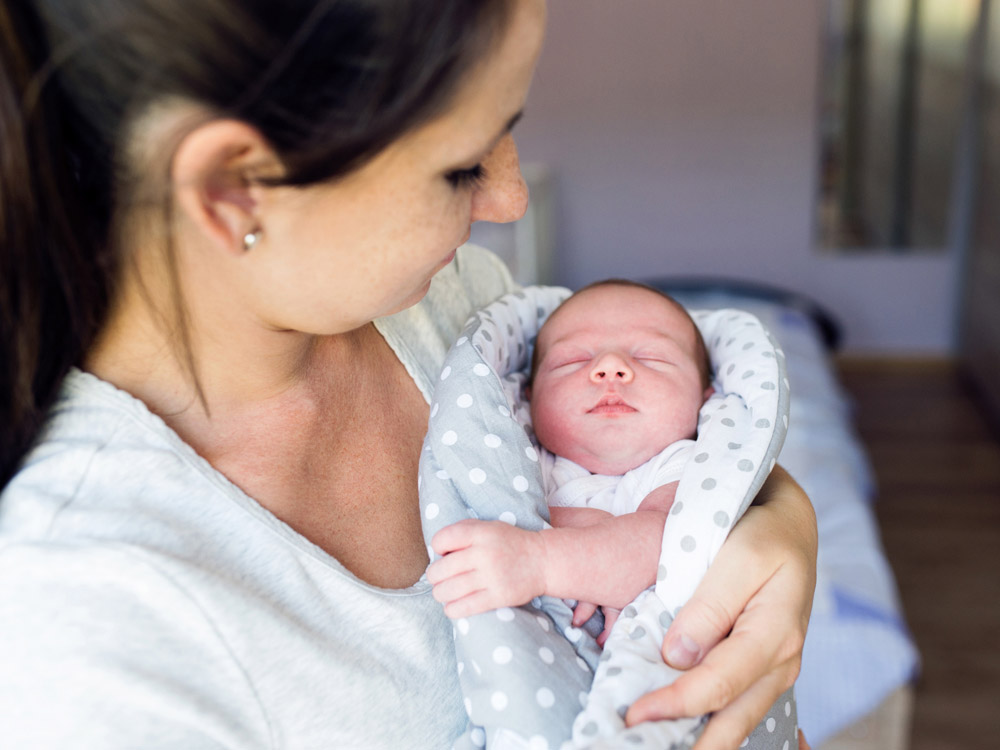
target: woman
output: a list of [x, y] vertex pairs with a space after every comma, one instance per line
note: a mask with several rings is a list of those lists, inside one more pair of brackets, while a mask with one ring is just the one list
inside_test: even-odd
[[[545, 24], [542, 0], [293, 2], [200, 1], [183, 7], [160, 0], [41, 0], [0, 4], [2, 175], [0, 213], [3, 392], [0, 519], [0, 702], [5, 745], [40, 747], [447, 747], [464, 725], [448, 622], [420, 578], [427, 564], [417, 513], [416, 470], [432, 374], [468, 312], [510, 288], [510, 279], [493, 257], [468, 249], [454, 256], [475, 220], [512, 221], [523, 213], [527, 197], [510, 131], [523, 107]], [[669, 633], [663, 653], [678, 666], [703, 663], [674, 686], [637, 704], [630, 719], [717, 711], [698, 748], [733, 747], [796, 675], [814, 576], [815, 532], [807, 499], [780, 471], [730, 539], [697, 596]], [[649, 528], [639, 551], [655, 565], [660, 530]]]

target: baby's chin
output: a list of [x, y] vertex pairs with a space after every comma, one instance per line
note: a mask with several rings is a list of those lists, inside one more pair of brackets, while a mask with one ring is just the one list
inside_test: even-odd
[[612, 476], [620, 476], [642, 465], [666, 448], [669, 443], [651, 449], [645, 448], [640, 451], [619, 452], [599, 454], [587, 452], [581, 452], [575, 457], [571, 455], [565, 456], [591, 473]]

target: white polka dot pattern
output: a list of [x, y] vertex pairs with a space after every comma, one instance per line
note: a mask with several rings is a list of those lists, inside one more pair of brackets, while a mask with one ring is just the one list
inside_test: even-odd
[[[468, 517], [500, 521], [538, 531], [548, 525], [548, 511], [541, 484], [541, 466], [532, 433], [527, 401], [522, 396], [535, 337], [542, 321], [569, 293], [554, 287], [531, 287], [506, 296], [473, 316], [449, 353], [434, 392], [427, 436], [420, 460], [421, 513], [427, 545], [439, 529]], [[663, 609], [655, 622], [631, 628], [625, 638], [635, 646], [661, 638], [670, 615], [686, 598], [682, 578], [695, 583], [772, 466], [780, 446], [787, 409], [787, 387], [780, 357], [755, 319], [735, 311], [695, 315], [710, 348], [720, 393], [704, 407], [694, 457], [685, 467], [674, 508], [665, 530], [657, 594], [663, 589], [678, 605]], [[591, 632], [572, 626], [570, 607], [561, 600], [543, 596], [522, 607], [502, 609], [457, 621], [454, 628], [461, 683], [470, 722], [455, 748], [489, 747], [498, 734], [516, 733], [524, 746], [559, 748], [570, 739], [572, 724], [587, 696], [601, 653]], [[644, 734], [631, 731], [624, 736], [625, 746], [643, 747]]]
[[709, 349], [715, 376], [715, 394], [702, 406], [693, 460], [685, 468], [678, 487], [671, 521], [665, 525], [660, 563], [674, 573], [657, 581], [656, 592], [670, 612], [678, 610], [690, 597], [734, 524], [748, 507], [773, 466], [787, 431], [788, 389], [783, 354], [756, 317], [742, 310], [727, 309], [691, 312]]

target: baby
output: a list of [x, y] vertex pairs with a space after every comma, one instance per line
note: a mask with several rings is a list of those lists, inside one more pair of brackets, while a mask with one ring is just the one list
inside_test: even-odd
[[[647, 510], [666, 514], [672, 503], [683, 467], [693, 447], [700, 407], [712, 393], [709, 358], [699, 331], [684, 308], [657, 290], [629, 281], [611, 280], [589, 285], [572, 296], [549, 317], [537, 337], [529, 392], [533, 427], [544, 452], [541, 464], [552, 525], [558, 527], [581, 527], [601, 522], [607, 516]], [[619, 611], [605, 605], [605, 628], [598, 641], [603, 644]], [[580, 604], [573, 619], [578, 626], [594, 612], [594, 605]]]
[[[583, 748], [617, 736], [630, 743], [641, 737], [647, 746], [668, 747], [699, 729], [701, 718], [649, 722], [626, 729], [623, 713], [639, 696], [674, 681], [679, 673], [660, 659], [661, 642], [672, 618], [641, 561], [649, 556], [639, 550], [644, 534], [630, 532], [649, 525], [647, 513], [657, 514], [656, 522], [665, 526], [684, 467], [709, 454], [692, 455], [701, 407], [713, 392], [708, 355], [697, 326], [681, 306], [660, 291], [632, 282], [611, 279], [582, 289], [551, 313], [537, 335], [528, 396], [534, 433], [541, 447], [541, 477], [552, 527], [534, 531], [500, 521], [463, 520], [439, 529], [430, 541], [435, 553], [442, 556], [430, 565], [426, 576], [450, 618], [464, 618], [494, 609], [516, 607], [542, 595], [579, 601], [571, 624], [581, 626], [601, 604], [607, 619], [599, 640], [605, 647], [582, 711], [573, 720], [573, 746]], [[637, 554], [623, 559], [612, 555], [607, 540], [612, 533], [636, 538]], [[489, 662], [510, 651], [506, 643], [491, 656], [488, 652], [471, 662], [477, 673], [492, 666]], [[766, 742], [752, 747], [781, 747], [781, 739], [768, 728]], [[504, 657], [501, 664], [522, 664], [522, 659]], [[670, 523], [687, 524], [684, 512]]]
[[[552, 313], [537, 336], [529, 398], [535, 434], [543, 449], [543, 476], [554, 532], [527, 532], [501, 523], [473, 526], [458, 524], [439, 533], [433, 540], [434, 550], [443, 557], [428, 568], [428, 578], [449, 616], [465, 616], [504, 606], [516, 606], [544, 594], [599, 604], [612, 607], [627, 603], [646, 586], [640, 584], [629, 597], [607, 589], [602, 574], [608, 565], [630, 566], [633, 560], [608, 560], [601, 543], [600, 522], [612, 515], [653, 512], [666, 518], [697, 426], [699, 408], [710, 394], [708, 355], [696, 327], [684, 308], [658, 291], [631, 281], [609, 280], [581, 289]], [[583, 604], [574, 615], [574, 625], [586, 621], [595, 605]], [[563, 533], [590, 528], [592, 533]]]
[[[450, 615], [461, 607], [462, 615], [521, 604], [540, 594], [579, 600], [572, 623], [579, 628], [602, 604], [606, 622], [597, 642], [615, 642], [615, 660], [597, 671], [585, 712], [574, 722], [574, 740], [583, 748], [597, 735], [611, 736], [622, 729], [620, 707], [661, 684], [669, 670], [660, 660], [656, 626], [618, 634], [612, 628], [621, 607], [631, 602], [656, 619], [660, 611], [641, 606], [635, 596], [656, 598], [649, 586], [633, 560], [610, 560], [605, 550], [607, 518], [656, 512], [664, 524], [696, 435], [700, 407], [712, 393], [708, 355], [698, 329], [684, 308], [661, 292], [633, 282], [609, 280], [586, 287], [569, 298], [551, 314], [537, 335], [530, 386], [527, 391], [535, 436], [543, 449], [540, 462], [552, 529], [532, 533], [501, 522], [458, 524], [438, 532], [431, 544], [443, 558], [429, 566], [428, 578]], [[631, 592], [611, 591], [605, 582], [612, 564], [637, 584]], [[652, 741], [668, 746], [668, 736], [653, 733]], [[641, 611], [631, 606], [633, 620]], [[681, 729], [685, 731], [695, 724], [690, 720]]]

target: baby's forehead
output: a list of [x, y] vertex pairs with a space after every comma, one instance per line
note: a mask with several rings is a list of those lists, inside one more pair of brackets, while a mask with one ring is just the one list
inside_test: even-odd
[[693, 330], [694, 324], [685, 309], [673, 299], [653, 289], [640, 285], [628, 285], [616, 283], [607, 283], [582, 289], [565, 300], [549, 317], [542, 327], [541, 333], [553, 328], [566, 329], [577, 323], [582, 325], [603, 323], [608, 316], [620, 311], [620, 305], [627, 305], [630, 312], [642, 314], [635, 315], [626, 322], [629, 327], [655, 329], [659, 327], [674, 331], [678, 325], [689, 325]]
[[617, 339], [663, 339], [676, 340], [679, 334], [684, 338], [696, 336], [696, 328], [684, 308], [658, 292], [640, 287], [620, 287], [608, 285], [583, 290], [572, 296], [551, 314], [541, 329], [537, 341], [538, 355], [543, 356], [554, 346], [573, 345], [595, 337], [613, 336]]

